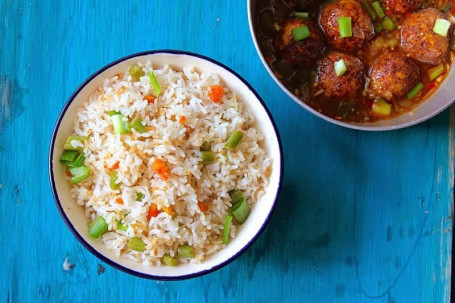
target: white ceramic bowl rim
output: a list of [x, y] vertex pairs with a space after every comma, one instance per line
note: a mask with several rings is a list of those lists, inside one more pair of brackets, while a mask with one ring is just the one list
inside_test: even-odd
[[[117, 269], [132, 275], [148, 279], [152, 279], [166, 281], [181, 280], [193, 278], [208, 274], [217, 270], [229, 264], [239, 257], [253, 244], [263, 231], [269, 221], [274, 210], [281, 190], [283, 178], [283, 156], [282, 145], [278, 130], [270, 112], [262, 99], [249, 83], [237, 73], [225, 65], [217, 61], [206, 56], [186, 51], [166, 49], [161, 50], [145, 51], [123, 57], [108, 64], [95, 72], [82, 83], [70, 97], [60, 113], [54, 128], [52, 135], [49, 153], [49, 174], [51, 189], [57, 208], [65, 223], [76, 238], [85, 248], [102, 261]], [[196, 57], [210, 62], [217, 65], [231, 73], [247, 86], [250, 91], [254, 94], [266, 112], [274, 130], [279, 147], [280, 163], [279, 181], [273, 204], [267, 216], [255, 235], [249, 241], [246, 245], [232, 256], [219, 264], [213, 267], [189, 274], [176, 276], [160, 276], [136, 271], [130, 268], [126, 267], [103, 255], [94, 248], [80, 235], [67, 216], [63, 208], [57, 192], [57, 188], [55, 183], [53, 166], [54, 148], [58, 130], [68, 108], [84, 87], [100, 74], [106, 70], [122, 62], [133, 58], [153, 54], [161, 54], [184, 55]]]
[[[450, 97], [446, 97], [447, 101], [444, 101], [439, 105], [434, 108], [428, 105], [429, 102], [443, 92], [450, 93], [451, 89], [450, 82], [453, 82], [453, 78], [455, 78], [455, 63], [452, 63], [451, 71], [446, 77], [441, 86], [432, 96], [418, 105], [411, 111], [388, 120], [385, 120], [372, 123], [350, 123], [334, 119], [319, 112], [298, 98], [287, 88], [283, 84], [276, 76], [265, 59], [256, 37], [255, 28], [255, 22], [252, 15], [253, 3], [259, 2], [256, 0], [247, 0], [248, 24], [249, 22], [250, 33], [257, 52], [264, 66], [274, 81], [294, 102], [315, 115], [329, 122], [340, 126], [357, 130], [376, 131], [382, 131], [395, 130], [412, 126], [425, 121], [437, 115], [447, 108], [455, 102], [455, 94]], [[417, 118], [413, 119], [405, 119], [405, 115], [422, 108], [426, 103], [427, 105], [425, 109], [429, 108], [428, 113], [424, 114]], [[395, 123], [396, 119], [399, 121]]]

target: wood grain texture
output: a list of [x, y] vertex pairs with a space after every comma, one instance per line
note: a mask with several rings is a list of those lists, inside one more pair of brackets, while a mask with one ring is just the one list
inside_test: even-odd
[[[405, 130], [380, 133], [360, 132], [337, 127], [313, 116], [292, 102], [275, 84], [262, 66], [250, 38], [245, 1], [182, 1], [47, 1], [1, 0], [0, 5], [0, 194], [0, 302], [29, 302], [32, 298], [38, 302], [145, 301], [221, 302], [450, 302], [454, 137], [454, 115], [447, 111], [425, 123]], [[237, 261], [208, 276], [181, 282], [155, 282], [132, 277], [103, 264], [80, 245], [65, 226], [54, 204], [49, 185], [47, 167], [48, 148], [53, 127], [61, 108], [69, 96], [85, 78], [102, 66], [118, 58], [139, 51], [166, 48], [182, 49], [201, 53], [227, 64], [248, 80], [263, 98], [274, 116], [282, 136], [285, 158], [284, 187], [272, 220], [259, 240]], [[61, 266], [66, 256], [77, 267], [66, 273]], [[99, 273], [99, 266], [105, 266], [105, 273]]]

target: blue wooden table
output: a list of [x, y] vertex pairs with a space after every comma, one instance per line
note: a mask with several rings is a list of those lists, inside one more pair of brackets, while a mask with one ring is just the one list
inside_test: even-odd
[[[223, 302], [449, 302], [450, 295], [453, 206], [454, 114], [448, 110], [427, 122], [405, 130], [379, 133], [359, 132], [335, 126], [313, 116], [292, 102], [271, 79], [259, 60], [250, 37], [245, 0], [226, 1], [204, 0], [182, 1], [50, 1], [0, 0], [0, 302], [108, 302]], [[66, 227], [55, 206], [50, 190], [47, 168], [48, 148], [53, 127], [62, 106], [80, 83], [97, 69], [118, 58], [139, 51], [164, 48], [181, 49], [201, 53], [220, 61], [237, 71], [253, 85], [271, 110], [281, 134], [285, 157], [284, 187], [271, 221], [259, 240], [237, 261], [208, 276], [181, 282], [158, 282], [129, 276], [102, 263], [79, 244]], [[62, 264], [66, 257], [77, 266], [69, 271], [63, 271]]]

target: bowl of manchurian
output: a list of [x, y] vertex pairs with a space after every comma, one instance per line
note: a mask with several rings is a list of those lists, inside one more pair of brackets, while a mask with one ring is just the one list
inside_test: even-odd
[[229, 68], [207, 57], [182, 51], [162, 50], [135, 54], [115, 61], [90, 76], [69, 99], [58, 118], [51, 141], [49, 163], [51, 186], [59, 212], [73, 234], [91, 253], [116, 268], [140, 277], [164, 280], [185, 279], [209, 273], [233, 261], [253, 243], [268, 222], [278, 196], [282, 179], [282, 151], [278, 133], [272, 118], [264, 103], [249, 84]]
[[455, 95], [451, 87], [454, 75], [452, 64], [454, 56], [453, 45], [453, 28], [455, 5], [448, 1], [402, 0], [331, 0], [327, 2], [316, 0], [273, 0], [259, 1], [249, 0], [248, 5], [250, 28], [256, 48], [267, 70], [280, 87], [297, 103], [316, 115], [333, 123], [350, 128], [366, 130], [391, 130], [416, 124], [434, 116], [453, 103]]

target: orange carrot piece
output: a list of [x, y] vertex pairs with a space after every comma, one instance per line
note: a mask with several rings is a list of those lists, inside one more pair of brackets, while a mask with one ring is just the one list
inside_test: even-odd
[[168, 215], [173, 216], [173, 214], [176, 212], [174, 211], [172, 206], [166, 207], [167, 206], [163, 206], [162, 209], [162, 210], [168, 214]]
[[68, 167], [65, 171], [66, 176], [71, 177], [72, 177], [72, 175], [70, 171], [69, 172]]
[[219, 85], [214, 85], [210, 87], [208, 94], [210, 99], [215, 103], [220, 103], [223, 96], [225, 92], [223, 87]]
[[150, 208], [149, 208], [147, 216], [147, 220], [150, 221], [151, 218], [154, 217], [158, 216], [159, 212], [160, 213], [162, 212], [157, 209], [157, 205], [155, 204], [151, 204]]
[[165, 162], [158, 158], [156, 158], [153, 163], [152, 166], [153, 170], [165, 181], [166, 181], [169, 179], [170, 173], [168, 168], [167, 167]]
[[184, 124], [186, 121], [186, 117], [185, 116], [181, 116], [179, 119], [179, 123], [182, 124]]
[[198, 202], [199, 209], [203, 212], [209, 211], [207, 210], [209, 209], [208, 205], [203, 202]]
[[124, 201], [121, 197], [117, 197], [119, 198], [116, 198], [116, 202], [121, 205], [125, 204], [124, 203]]
[[156, 98], [155, 96], [151, 95], [148, 95], [144, 96], [144, 99], [147, 100], [148, 104], [151, 104], [155, 102]]

